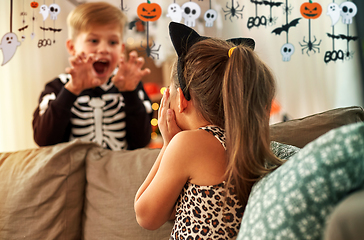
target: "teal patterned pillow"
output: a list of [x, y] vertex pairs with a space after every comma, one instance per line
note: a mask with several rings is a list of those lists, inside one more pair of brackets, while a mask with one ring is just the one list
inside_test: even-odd
[[266, 176], [253, 187], [242, 221], [237, 240], [282, 239], [321, 239], [326, 221], [336, 204], [351, 192], [364, 187], [364, 123], [359, 123], [338, 128], [329, 132], [307, 145], [291, 158], [282, 166], [272, 173]]

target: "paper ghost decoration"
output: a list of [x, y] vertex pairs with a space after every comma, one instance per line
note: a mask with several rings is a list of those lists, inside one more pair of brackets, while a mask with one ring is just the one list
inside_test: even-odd
[[332, 23], [331, 27], [332, 26], [333, 26], [339, 21], [340, 17], [341, 13], [340, 15], [341, 10], [338, 4], [334, 3], [332, 3], [328, 5], [327, 11], [327, 15], [330, 16]]
[[180, 6], [178, 4], [174, 3], [168, 6], [168, 14], [166, 16], [170, 18], [174, 22], [181, 22], [182, 18], [182, 10]]
[[195, 27], [196, 21], [200, 15], [201, 14], [201, 10], [200, 6], [196, 3], [192, 2], [187, 2], [182, 5], [182, 16], [185, 20], [185, 25], [189, 27]]
[[3, 61], [2, 66], [9, 62], [10, 60], [14, 55], [18, 46], [21, 44], [18, 40], [17, 35], [11, 32], [9, 32], [4, 35], [1, 41], [0, 48], [1, 50], [2, 48], [3, 56]]
[[43, 18], [43, 22], [44, 21], [48, 18], [49, 13], [49, 9], [47, 5], [42, 5], [40, 8], [40, 12], [38, 13], [42, 14]]

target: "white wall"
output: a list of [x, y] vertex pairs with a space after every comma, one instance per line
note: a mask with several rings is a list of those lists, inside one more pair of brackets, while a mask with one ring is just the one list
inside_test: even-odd
[[[299, 42], [303, 43], [303, 37], [308, 38], [308, 20], [302, 18], [296, 27], [290, 29], [289, 40], [295, 46], [296, 50], [290, 62], [283, 62], [280, 49], [285, 42], [285, 33], [278, 35], [270, 33], [276, 28], [286, 23], [282, 7], [273, 8], [273, 15], [277, 18], [275, 26], [264, 26], [248, 29], [247, 25], [248, 17], [255, 17], [255, 5], [247, 0], [233, 1], [240, 3], [240, 9], [244, 4], [243, 19], [232, 18], [232, 22], [224, 19], [222, 8], [226, 9], [226, 5], [231, 6], [231, 0], [211, 0], [212, 8], [218, 11], [219, 16], [212, 29], [204, 26], [203, 14], [209, 7], [209, 0], [200, 1], [192, 0], [201, 6], [202, 13], [195, 28], [201, 35], [229, 38], [243, 36], [253, 37], [256, 41], [256, 51], [261, 57], [272, 69], [276, 75], [278, 88], [277, 99], [282, 107], [282, 113], [287, 113], [292, 119], [338, 107], [354, 105], [363, 105], [362, 96], [361, 75], [359, 63], [359, 57], [358, 42], [350, 41], [350, 47], [355, 56], [350, 60], [332, 62], [325, 64], [323, 60], [326, 51], [331, 50], [332, 42], [325, 33], [331, 33], [331, 20], [326, 14], [327, 5], [333, 0], [319, 1], [323, 8], [322, 17], [312, 21], [312, 34], [322, 41], [320, 45], [320, 53], [302, 54]], [[38, 3], [44, 2], [48, 5], [55, 2], [61, 6], [61, 12], [55, 26], [64, 30], [55, 34], [56, 44], [41, 48], [37, 47], [39, 38], [43, 38], [43, 33], [39, 28], [43, 23], [38, 7], [36, 14], [35, 32], [37, 36], [34, 40], [30, 39], [32, 21], [30, 8], [26, 6], [25, 10], [28, 14], [26, 20], [29, 27], [25, 32], [26, 38], [17, 49], [13, 58], [6, 64], [0, 67], [0, 152], [36, 147], [33, 141], [31, 124], [33, 112], [37, 105], [40, 92], [44, 89], [44, 84], [63, 71], [68, 64], [68, 55], [65, 48], [65, 41], [67, 37], [66, 24], [67, 13], [71, 11], [74, 6], [66, 0], [42, 0]], [[163, 10], [163, 16], [156, 22], [149, 24], [151, 37], [156, 44], [161, 46], [156, 64], [160, 65], [175, 56], [168, 35], [168, 24], [170, 19], [166, 17], [168, 7], [173, 1], [152, 1], [160, 4]], [[10, 31], [10, 0], [0, 0], [0, 37]], [[22, 26], [22, 18], [20, 14], [23, 10], [23, 1], [27, 6], [31, 1], [23, 0], [14, 0], [13, 23], [13, 32], [17, 34], [19, 39], [22, 34], [17, 29]], [[137, 16], [136, 7], [145, 0], [134, 1], [123, 0], [128, 9], [126, 13], [130, 21]], [[290, 0], [292, 9], [289, 21], [300, 17], [299, 6], [307, 0]], [[134, 39], [134, 44], [139, 45], [143, 39], [145, 44], [145, 36], [128, 30], [124, 40]], [[269, 8], [258, 5], [258, 16], [269, 16]], [[346, 25], [339, 23], [335, 27], [335, 34], [346, 33]], [[346, 49], [346, 42], [337, 40], [336, 49]], [[53, 20], [47, 19], [45, 23], [46, 27], [53, 26]], [[119, 7], [121, 1], [117, 0], [107, 0]], [[350, 35], [355, 36], [354, 25], [350, 25]], [[46, 38], [53, 38], [53, 34], [46, 32]], [[188, 1], [175, 0], [180, 5]]]

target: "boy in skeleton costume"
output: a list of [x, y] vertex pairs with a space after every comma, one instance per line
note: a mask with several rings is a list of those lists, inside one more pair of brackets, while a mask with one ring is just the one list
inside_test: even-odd
[[151, 127], [150, 122], [152, 113], [150, 101], [140, 81], [142, 77], [150, 73], [149, 69], [141, 69], [144, 64], [144, 59], [138, 56], [135, 50], [131, 52], [127, 61], [122, 53], [125, 47], [122, 41], [123, 30], [126, 20], [125, 15], [116, 7], [106, 2], [80, 4], [68, 17], [69, 38], [66, 43], [68, 51], [71, 56], [69, 60], [71, 66], [66, 69], [66, 74], [62, 74], [47, 84], [40, 97], [39, 104], [34, 113], [33, 126], [35, 142], [41, 146], [51, 145], [77, 138], [98, 143], [104, 147], [114, 150], [125, 149], [134, 149], [146, 146], [150, 140]]

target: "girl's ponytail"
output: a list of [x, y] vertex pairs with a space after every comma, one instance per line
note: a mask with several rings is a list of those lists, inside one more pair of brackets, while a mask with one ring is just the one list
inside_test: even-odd
[[238, 196], [243, 206], [246, 205], [251, 189], [254, 183], [271, 170], [266, 167], [268, 161], [276, 166], [281, 165], [281, 161], [274, 156], [270, 150], [269, 121], [270, 108], [274, 96], [275, 88], [274, 79], [272, 74], [264, 63], [260, 61], [251, 48], [240, 45], [234, 49], [228, 51], [231, 53], [226, 66], [226, 70], [223, 79], [222, 95], [224, 104], [224, 112], [228, 161], [227, 172], [228, 187], [234, 185]]

